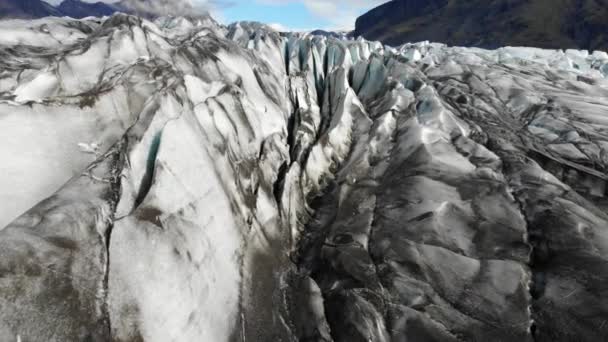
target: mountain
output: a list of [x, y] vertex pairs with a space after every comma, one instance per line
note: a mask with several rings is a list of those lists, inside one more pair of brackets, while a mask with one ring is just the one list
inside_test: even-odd
[[91, 16], [98, 17], [109, 16], [120, 10], [116, 7], [102, 2], [90, 3], [77, 0], [64, 0], [57, 8], [63, 15], [68, 16], [74, 18], [82, 18]]
[[521, 48], [477, 49], [422, 42], [392, 48], [373, 41], [277, 32], [260, 23], [238, 23], [228, 26], [173, 16], [151, 21], [119, 13], [104, 19], [49, 19], [0, 22], [0, 250], [0, 341], [319, 341], [323, 342], [456, 341], [605, 341], [608, 310], [605, 292], [608, 276], [608, 53]]
[[[88, 17], [98, 17], [109, 16], [117, 12], [119, 12], [136, 15], [150, 19], [158, 17], [156, 9], [146, 0], [139, 0], [138, 2], [120, 1], [112, 4], [108, 4], [103, 2], [90, 3], [79, 0], [65, 0], [56, 7], [40, 0], [2, 0], [6, 2], [0, 3], [0, 19], [5, 18], [25, 19], [40, 18], [50, 16], [54, 16], [59, 17], [66, 16], [78, 19]], [[133, 4], [137, 4], [136, 8], [130, 5]], [[170, 5], [165, 6], [170, 7]]]
[[62, 16], [61, 12], [46, 2], [41, 0], [2, 0], [0, 3], [0, 18], [10, 18], [25, 19], [40, 18], [48, 16]]
[[608, 0], [602, 0], [473, 0], [467, 1], [455, 0], [394, 0], [373, 9], [356, 20], [355, 35], [393, 45], [426, 40], [445, 43], [454, 46], [466, 46], [492, 48], [503, 46], [528, 46], [552, 49], [574, 48], [592, 50], [608, 50]]

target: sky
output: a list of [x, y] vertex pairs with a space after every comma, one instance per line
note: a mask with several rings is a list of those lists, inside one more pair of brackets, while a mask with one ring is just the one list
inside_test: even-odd
[[356, 17], [388, 0], [233, 0], [231, 4], [219, 10], [219, 15], [224, 17], [217, 19], [227, 22], [242, 20], [252, 20], [274, 25], [278, 28], [297, 30], [325, 29], [330, 30], [353, 30]]
[[[263, 22], [281, 30], [291, 30], [300, 31], [316, 29], [337, 30], [353, 30], [356, 17], [389, 0], [155, 0], [153, 1], [173, 2], [178, 3], [184, 1], [191, 1], [197, 5], [208, 9], [216, 20], [226, 24], [236, 21], [246, 20]], [[62, 0], [46, 0], [50, 3], [56, 4]], [[114, 2], [117, 0], [102, 0], [106, 2]], [[88, 2], [94, 2], [99, 0], [84, 0]]]

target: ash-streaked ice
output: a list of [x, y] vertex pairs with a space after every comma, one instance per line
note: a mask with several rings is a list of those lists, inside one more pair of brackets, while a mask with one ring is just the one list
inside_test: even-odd
[[608, 206], [606, 185], [608, 164], [608, 54], [601, 52], [506, 47], [495, 50], [453, 47], [423, 41], [392, 48], [375, 42], [301, 33], [280, 33], [260, 23], [217, 24], [212, 18], [164, 17], [151, 21], [119, 13], [107, 18], [14, 20], [0, 22], [0, 332], [0, 341], [241, 341], [603, 341], [608, 334], [608, 304], [605, 289], [608, 282]]

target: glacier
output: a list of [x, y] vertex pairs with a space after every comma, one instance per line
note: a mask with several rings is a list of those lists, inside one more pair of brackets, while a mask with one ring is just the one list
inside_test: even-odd
[[602, 341], [608, 334], [608, 303], [604, 287], [608, 278], [608, 53], [511, 47], [487, 50], [422, 42], [391, 47], [362, 39], [351, 40], [305, 33], [282, 33], [260, 23], [242, 22], [224, 26], [209, 18], [166, 17], [151, 21], [120, 13], [107, 18], [16, 20], [0, 21], [0, 341], [337, 341]]

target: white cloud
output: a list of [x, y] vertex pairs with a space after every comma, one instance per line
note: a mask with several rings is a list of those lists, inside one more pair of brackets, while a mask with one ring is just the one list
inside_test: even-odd
[[283, 32], [291, 30], [290, 29], [279, 23], [269, 23], [268, 26], [277, 31]]
[[370, 9], [388, 1], [386, 0], [255, 0], [261, 4], [266, 4], [277, 5], [291, 3], [302, 3], [313, 15], [330, 23], [330, 27], [325, 27], [325, 29], [336, 30], [350, 30], [354, 29], [355, 20], [360, 15]]
[[126, 6], [142, 12], [148, 12], [165, 14], [172, 15], [179, 15], [192, 13], [196, 7], [192, 1], [188, 0], [148, 0], [144, 1], [138, 0], [126, 0], [123, 2]]

